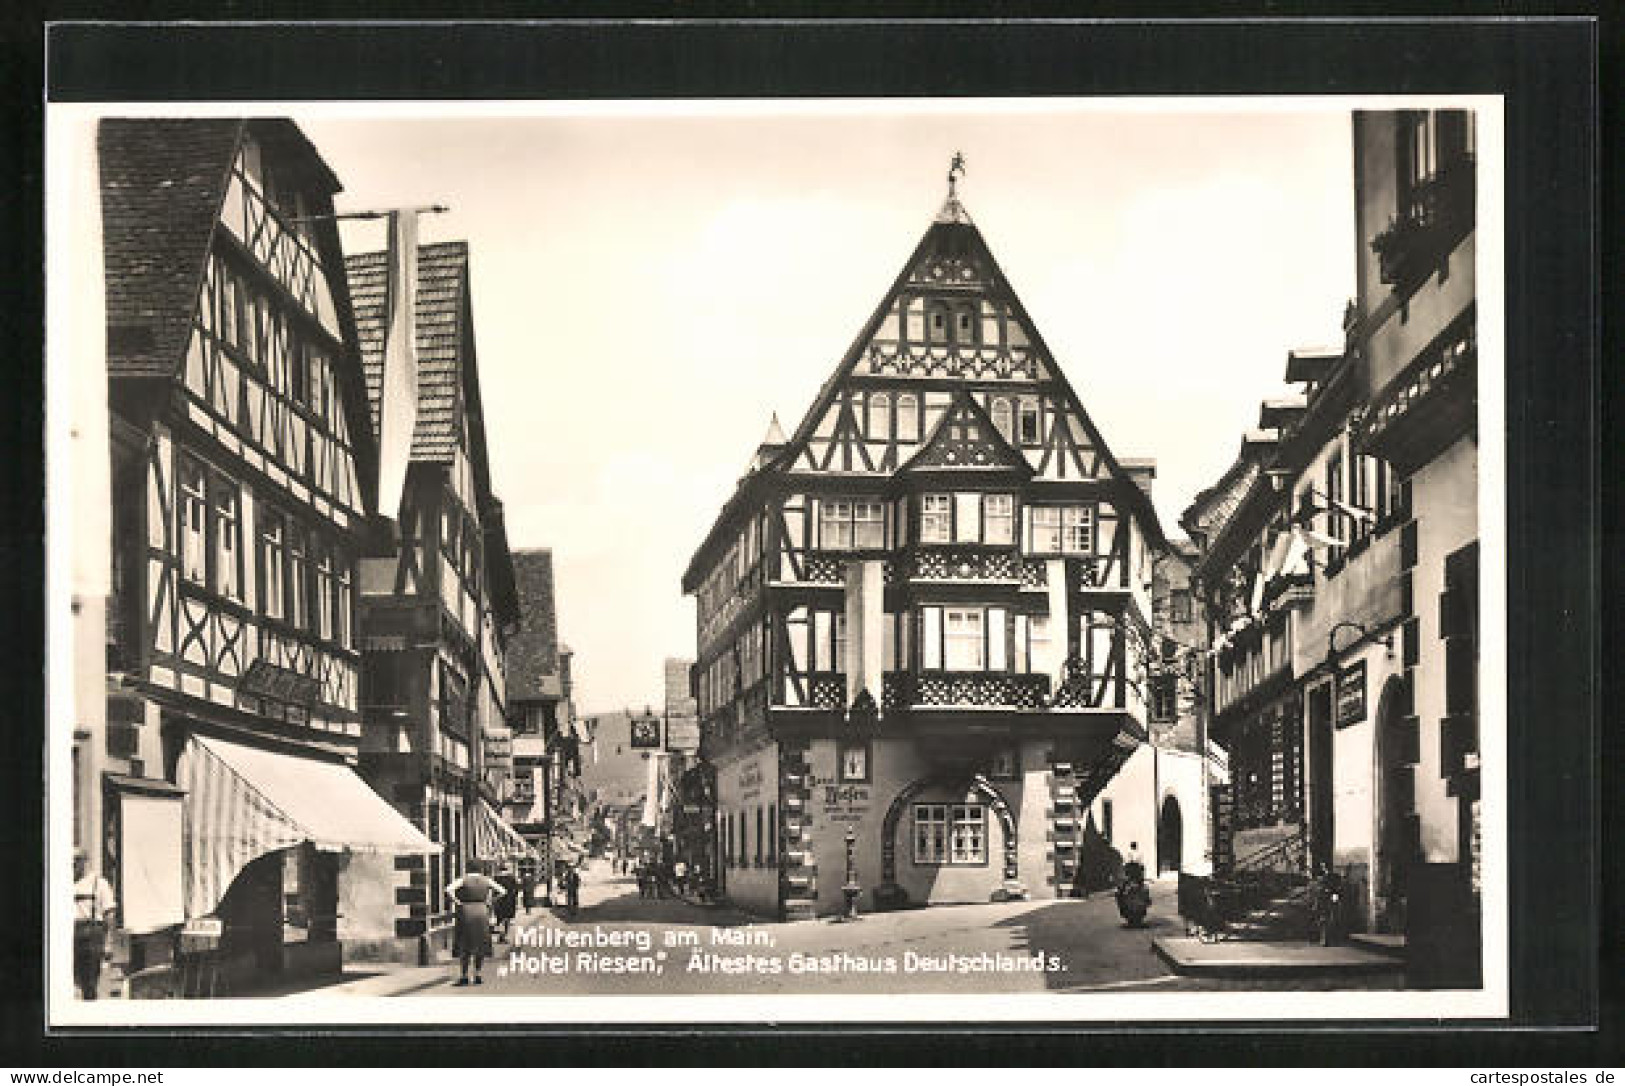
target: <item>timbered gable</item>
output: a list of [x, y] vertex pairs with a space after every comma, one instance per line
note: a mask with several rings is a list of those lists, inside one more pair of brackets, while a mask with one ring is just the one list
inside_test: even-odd
[[350, 425], [359, 392], [340, 314], [343, 285], [319, 251], [337, 246], [333, 223], [313, 217], [330, 205], [328, 192], [309, 186], [310, 169], [272, 157], [261, 143], [265, 133], [244, 129], [232, 160], [210, 250], [202, 263], [180, 378], [189, 396], [188, 413], [193, 423], [292, 497], [345, 527], [361, 519], [365, 506]]
[[[790, 475], [887, 475], [918, 459], [929, 436], [936, 433], [948, 408], [964, 395], [971, 395], [1005, 443], [1025, 460], [1035, 478], [1046, 481], [1130, 481], [1109, 450], [978, 231], [955, 202], [937, 217], [776, 463]], [[1138, 512], [1154, 520], [1147, 501]]]
[[942, 417], [924, 445], [901, 467], [903, 471], [930, 469], [1012, 471], [1024, 476], [1032, 473], [1027, 460], [1006, 440], [982, 406], [970, 395], [962, 394]]
[[[357, 460], [372, 447], [355, 429], [363, 394], [344, 282], [333, 275], [339, 243], [330, 199], [338, 184], [293, 124], [280, 120], [159, 122], [109, 119], [100, 130], [106, 275], [117, 304], [108, 305], [109, 405], [116, 422], [144, 435], [144, 533], [114, 541], [142, 572], [141, 627], [127, 632], [139, 655], [139, 682], [166, 695], [351, 737], [359, 734], [352, 624], [356, 541], [366, 505]], [[167, 360], [151, 351], [170, 344]]]

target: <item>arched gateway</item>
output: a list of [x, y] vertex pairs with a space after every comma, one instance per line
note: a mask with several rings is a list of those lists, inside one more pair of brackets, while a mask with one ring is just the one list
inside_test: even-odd
[[947, 772], [925, 776], [906, 785], [891, 802], [884, 819], [882, 829], [882, 882], [875, 895], [882, 907], [894, 907], [907, 901], [907, 892], [898, 884], [896, 876], [896, 832], [903, 813], [917, 796], [928, 789], [939, 787], [954, 789], [960, 787], [980, 794], [999, 820], [1004, 840], [1003, 877], [1006, 882], [1017, 880], [1017, 830], [1014, 816], [1005, 798], [984, 775]]

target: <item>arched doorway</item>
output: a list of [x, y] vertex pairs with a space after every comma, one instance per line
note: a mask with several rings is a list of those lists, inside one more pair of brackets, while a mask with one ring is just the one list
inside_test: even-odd
[[1157, 866], [1159, 872], [1178, 872], [1182, 866], [1183, 844], [1182, 813], [1177, 799], [1172, 793], [1163, 800], [1158, 823], [1157, 850]]
[[1415, 721], [1405, 714], [1404, 683], [1396, 675], [1385, 684], [1376, 716], [1375, 754], [1378, 786], [1376, 849], [1373, 877], [1377, 931], [1402, 933], [1405, 929], [1405, 903], [1409, 871], [1419, 854], [1419, 824], [1415, 812], [1414, 775], [1419, 753]]
[[874, 893], [877, 906], [884, 908], [898, 907], [908, 899], [897, 880], [896, 838], [898, 826], [906, 809], [916, 796], [927, 789], [946, 785], [979, 793], [986, 801], [1001, 826], [1004, 836], [1004, 847], [1002, 861], [1003, 879], [1008, 882], [1017, 879], [1017, 833], [1015, 817], [1003, 795], [981, 774], [966, 775], [949, 772], [929, 775], [916, 780], [903, 788], [889, 806], [882, 824], [882, 873], [881, 884]]

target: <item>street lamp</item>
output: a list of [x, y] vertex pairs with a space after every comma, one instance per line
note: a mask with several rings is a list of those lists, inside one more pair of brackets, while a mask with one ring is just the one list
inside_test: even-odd
[[842, 890], [845, 900], [845, 908], [843, 914], [837, 918], [837, 922], [848, 922], [860, 919], [857, 912], [857, 903], [862, 887], [858, 884], [855, 862], [855, 852], [856, 834], [853, 826], [848, 826], [844, 837], [845, 847], [846, 875]]

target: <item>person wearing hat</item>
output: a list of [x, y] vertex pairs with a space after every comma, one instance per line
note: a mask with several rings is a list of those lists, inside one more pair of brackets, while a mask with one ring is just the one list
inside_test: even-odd
[[100, 873], [91, 871], [87, 853], [82, 849], [76, 849], [74, 855], [74, 980], [82, 998], [97, 1000], [100, 975], [105, 954], [108, 929], [116, 919], [116, 899], [112, 887]]

